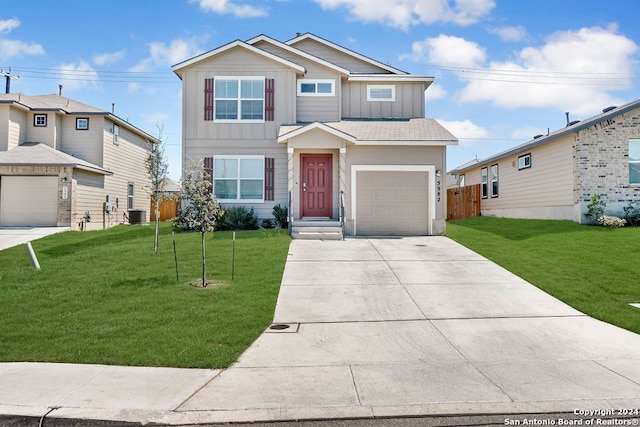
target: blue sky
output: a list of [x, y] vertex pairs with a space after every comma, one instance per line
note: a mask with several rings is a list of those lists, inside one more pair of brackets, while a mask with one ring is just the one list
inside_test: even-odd
[[448, 148], [447, 170], [478, 157], [483, 158], [566, 125], [565, 111], [574, 121], [596, 115], [604, 108], [640, 98], [640, 26], [636, 25], [640, 4], [637, 0], [403, 0], [147, 0], [76, 1], [22, 0], [6, 3], [0, 11], [0, 68], [21, 77], [11, 83], [11, 91], [32, 95], [58, 93], [58, 84], [63, 84], [63, 95], [108, 111], [114, 102], [116, 115], [152, 134], [157, 134], [157, 125], [163, 125], [171, 178], [180, 179], [181, 107], [181, 80], [170, 70], [173, 64], [237, 39], [246, 40], [262, 33], [284, 42], [299, 33], [311, 32], [357, 52], [415, 74], [434, 76], [436, 81], [426, 92], [426, 115], [438, 120], [461, 140], [459, 146]]

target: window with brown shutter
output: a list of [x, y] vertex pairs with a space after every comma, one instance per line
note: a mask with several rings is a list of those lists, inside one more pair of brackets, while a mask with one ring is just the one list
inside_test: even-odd
[[274, 97], [275, 93], [275, 79], [265, 79], [265, 121], [274, 121], [274, 117], [275, 101]]
[[265, 201], [274, 201], [274, 174], [275, 170], [274, 166], [275, 160], [274, 158], [265, 158], [265, 164], [264, 187], [264, 197]]
[[204, 101], [204, 120], [214, 120], [214, 78], [210, 78], [205, 80]]

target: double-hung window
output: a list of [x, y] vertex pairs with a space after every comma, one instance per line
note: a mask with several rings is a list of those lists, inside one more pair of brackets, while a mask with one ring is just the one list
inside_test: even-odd
[[263, 122], [265, 109], [265, 77], [243, 77], [216, 77], [214, 85], [215, 103], [215, 120], [222, 122], [233, 122], [237, 121], [254, 122]]
[[498, 166], [497, 164], [490, 166], [491, 184], [491, 197], [493, 198], [498, 197]]
[[335, 81], [328, 79], [300, 79], [297, 83], [297, 96], [335, 96]]
[[127, 185], [127, 209], [131, 211], [134, 207], [134, 183], [130, 182]]
[[482, 168], [481, 171], [481, 197], [483, 198], [487, 198], [488, 196], [488, 169], [486, 168]]
[[263, 156], [215, 156], [213, 165], [214, 189], [214, 196], [224, 202], [253, 201], [264, 201], [264, 168], [265, 160]]
[[640, 185], [640, 139], [630, 139], [629, 142], [628, 160], [629, 162], [629, 184], [634, 185]]

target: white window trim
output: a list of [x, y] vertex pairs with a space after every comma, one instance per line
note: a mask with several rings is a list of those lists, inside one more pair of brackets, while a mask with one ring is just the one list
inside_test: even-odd
[[[48, 119], [47, 114], [34, 114], [34, 127], [47, 127], [48, 123]], [[39, 124], [38, 122], [38, 118], [39, 118], [43, 119], [43, 123]]]
[[[313, 97], [330, 97], [335, 96], [335, 80], [331, 79], [298, 79], [297, 82], [297, 96], [301, 96], [306, 97], [306, 96]], [[331, 93], [317, 93], [317, 84], [327, 83], [331, 84]], [[307, 92], [303, 93], [302, 90], [302, 84], [316, 84], [316, 92], [312, 93]]]
[[[526, 169], [531, 168], [531, 153], [529, 153], [518, 157], [518, 170], [522, 170]], [[526, 166], [525, 159], [528, 158], [529, 160], [529, 164], [527, 165]], [[521, 165], [521, 161], [522, 159], [522, 163]]]
[[[489, 170], [491, 187], [490, 186], [491, 192], [491, 198], [495, 198], [499, 197], [499, 170], [498, 164], [494, 164], [492, 165], [491, 165]], [[494, 182], [498, 187], [498, 192], [494, 193]], [[495, 168], [495, 175], [494, 177], [493, 170], [494, 166]]]
[[[214, 89], [214, 115], [213, 113], [214, 122], [223, 123], [264, 123], [266, 114], [265, 110], [266, 104], [265, 86], [266, 76], [214, 76], [214, 88], [217, 80], [234, 80], [238, 81], [238, 98], [224, 98], [218, 97]], [[241, 98], [241, 80], [257, 81], [261, 80], [263, 83], [263, 95], [261, 99], [263, 103], [262, 119], [242, 119], [241, 116], [242, 113], [240, 103], [245, 98]], [[238, 119], [220, 119], [216, 118], [215, 102], [218, 100], [237, 100], [238, 104]], [[258, 98], [246, 98], [246, 100], [258, 100]]]
[[[76, 130], [89, 130], [89, 118], [85, 117], [80, 117], [76, 118]], [[81, 122], [82, 121], [86, 121], [86, 127], [81, 127], [79, 126]]]
[[484, 167], [485, 168], [481, 168], [481, 173], [480, 171], [481, 177], [480, 183], [481, 187], [481, 198], [484, 199], [488, 198], [489, 188], [489, 182], [488, 184], [489, 179], [489, 175], [488, 168]]
[[[127, 185], [127, 210], [131, 210], [135, 209], [135, 184], [132, 182], [128, 182]], [[131, 192], [128, 191], [131, 190]]]
[[116, 124], [114, 124], [113, 127], [113, 142], [115, 145], [119, 145], [120, 130], [120, 126]]
[[[633, 165], [631, 164], [640, 166], [640, 161], [635, 160], [631, 160], [631, 156], [628, 156], [629, 160], [628, 161], [629, 168]], [[640, 143], [640, 139], [632, 138], [631, 137], [628, 141], [628, 150], [630, 151], [631, 146], [631, 142]], [[640, 186], [640, 182], [632, 182], [631, 180], [630, 171], [628, 179], [629, 185], [635, 187]]]
[[[242, 159], [260, 159], [262, 162], [262, 178], [260, 179], [262, 182], [262, 199], [243, 199], [239, 198], [235, 199], [226, 199], [218, 198], [218, 201], [222, 203], [239, 203], [243, 202], [248, 203], [265, 203], [265, 198], [264, 184], [265, 178], [265, 155], [216, 155], [213, 158], [214, 171], [213, 169], [213, 188], [212, 190], [215, 196], [215, 163], [216, 159], [236, 159], [238, 162]], [[237, 193], [240, 197], [240, 178], [239, 176], [233, 180], [237, 181]], [[240, 167], [238, 164], [238, 171], [240, 171]], [[253, 178], [253, 180], [258, 180], [257, 178]]]
[[[396, 100], [396, 96], [395, 85], [367, 85], [367, 101], [374, 102], [393, 102]], [[371, 98], [371, 89], [391, 89], [391, 98]]]

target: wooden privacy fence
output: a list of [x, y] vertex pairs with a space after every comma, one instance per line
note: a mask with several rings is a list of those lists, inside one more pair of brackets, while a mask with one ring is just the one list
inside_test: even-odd
[[455, 220], [480, 216], [481, 208], [480, 184], [454, 188], [447, 189], [447, 220]]
[[[159, 208], [160, 217], [160, 221], [165, 221], [175, 217], [178, 215], [180, 207], [180, 200], [168, 199], [160, 203]], [[156, 221], [155, 211], [155, 207], [153, 203], [151, 203], [151, 209], [150, 207], [151, 215], [151, 221]]]

